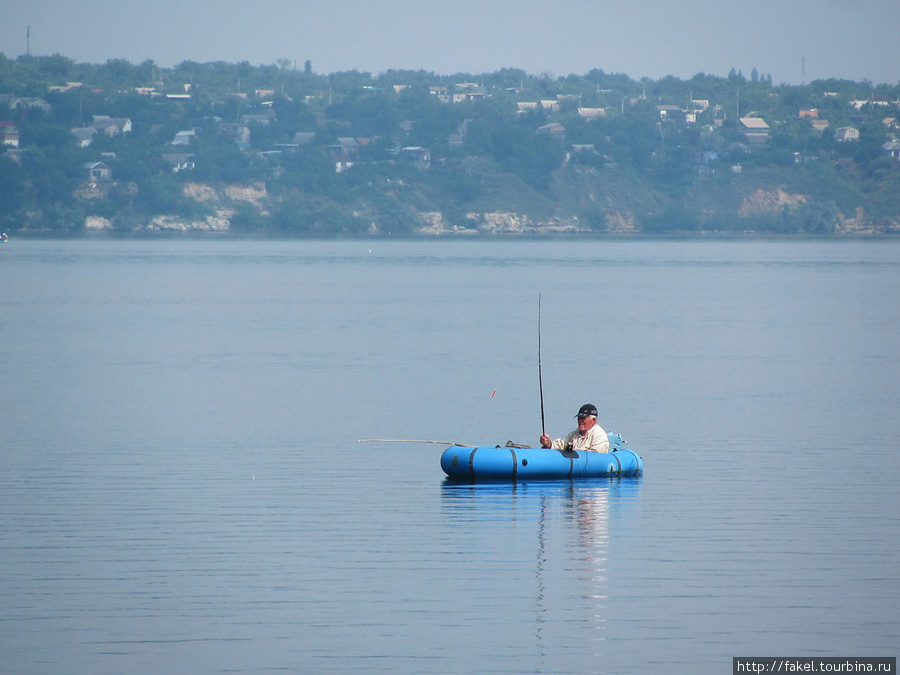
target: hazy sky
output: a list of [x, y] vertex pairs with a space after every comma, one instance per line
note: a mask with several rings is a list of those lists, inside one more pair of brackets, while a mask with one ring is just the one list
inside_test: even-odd
[[431, 71], [441, 74], [492, 72], [505, 67], [520, 68], [532, 74], [583, 74], [592, 69], [656, 79], [670, 74], [685, 79], [699, 72], [725, 76], [733, 66], [749, 77], [754, 67], [777, 83], [799, 84], [805, 75], [807, 81], [832, 77], [896, 84], [900, 79], [900, 0], [486, 0], [8, 0], [0, 0], [0, 51], [12, 58], [25, 53], [28, 25], [32, 55], [62, 54], [79, 62], [102, 63], [111, 58], [123, 58], [137, 64], [149, 58], [166, 67], [188, 60], [271, 64], [284, 57], [301, 64], [310, 59], [314, 72], [325, 73], [354, 69], [375, 74], [393, 68]]

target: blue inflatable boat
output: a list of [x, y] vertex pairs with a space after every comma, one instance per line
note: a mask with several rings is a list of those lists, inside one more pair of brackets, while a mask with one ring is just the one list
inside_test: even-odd
[[621, 435], [610, 433], [610, 452], [603, 453], [523, 447], [510, 443], [504, 446], [452, 446], [441, 455], [441, 467], [450, 479], [471, 481], [482, 480], [507, 480], [518, 481], [633, 476], [643, 472], [643, 459], [632, 450], [624, 448]]

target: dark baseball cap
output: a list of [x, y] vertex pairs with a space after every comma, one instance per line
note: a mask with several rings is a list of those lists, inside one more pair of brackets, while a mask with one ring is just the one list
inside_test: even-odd
[[575, 417], [580, 419], [581, 418], [585, 418], [591, 416], [598, 417], [598, 411], [596, 407], [592, 404], [584, 404], [579, 410]]

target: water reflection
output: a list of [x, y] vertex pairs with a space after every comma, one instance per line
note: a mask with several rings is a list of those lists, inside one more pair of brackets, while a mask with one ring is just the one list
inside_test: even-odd
[[[507, 546], [521, 565], [492, 581], [501, 584], [509, 583], [509, 596], [519, 595], [522, 603], [531, 606], [533, 645], [538, 660], [548, 659], [565, 644], [580, 643], [577, 652], [603, 655], [607, 629], [610, 578], [618, 576], [609, 569], [611, 539], [631, 528], [627, 521], [635, 517], [640, 503], [641, 479], [636, 477], [603, 480], [520, 483], [463, 483], [447, 480], [442, 484], [441, 497], [444, 520], [448, 527], [457, 529], [477, 560], [485, 561], [485, 551]], [[482, 573], [488, 577], [497, 574], [497, 570], [483, 569]]]
[[538, 481], [532, 482], [486, 481], [473, 483], [446, 478], [441, 485], [442, 504], [447, 514], [456, 517], [466, 513], [493, 521], [503, 514], [507, 517], [521, 517], [531, 512], [533, 516], [541, 515], [540, 504], [548, 502], [555, 504], [574, 519], [586, 525], [596, 521], [597, 504], [601, 502], [606, 505], [604, 512], [629, 510], [639, 499], [642, 476], [620, 478], [596, 478], [581, 480]]

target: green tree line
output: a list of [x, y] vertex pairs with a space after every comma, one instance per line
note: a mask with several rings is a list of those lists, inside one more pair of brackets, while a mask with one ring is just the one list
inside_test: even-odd
[[[753, 69], [749, 78], [733, 68], [726, 77], [700, 73], [691, 78], [640, 79], [595, 68], [580, 75], [534, 75], [512, 67], [491, 73], [440, 75], [424, 71], [315, 73], [311, 64], [281, 59], [274, 65], [184, 62], [172, 68], [114, 59], [102, 64], [78, 63], [61, 55], [8, 57], [0, 53], [0, 123], [18, 130], [17, 146], [7, 143], [0, 158], [0, 229], [78, 233], [90, 215], [108, 219], [117, 230], [134, 231], [159, 214], [196, 221], [224, 207], [187, 196], [185, 183], [265, 185], [265, 202], [233, 201], [226, 205], [232, 230], [319, 234], [377, 232], [403, 234], [418, 228], [422, 212], [440, 212], [448, 225], [473, 227], [469, 214], [499, 209], [529, 214], [533, 222], [549, 221], [563, 214], [593, 232], [609, 229], [615, 213], [630, 212], [637, 232], [740, 230], [825, 233], [862, 207], [871, 223], [892, 225], [900, 216], [900, 164], [884, 147], [896, 139], [900, 85], [830, 79], [801, 86], [780, 84]], [[739, 199], [752, 189], [786, 187], [807, 197], [799, 202], [753, 214], [739, 212]], [[96, 116], [129, 119], [132, 130], [110, 136], [98, 131], [84, 148], [71, 130], [91, 126]], [[112, 181], [90, 192], [85, 165], [100, 161], [112, 171]], [[752, 143], [740, 118], [761, 116], [770, 127], [767, 141]], [[190, 155], [190, 163], [177, 173], [166, 155]], [[841, 142], [834, 131], [842, 126], [855, 128], [859, 138]], [[244, 125], [249, 133], [237, 138], [222, 129]], [[411, 158], [408, 148], [427, 149], [427, 161]], [[188, 145], [172, 145], [175, 135], [190, 131]], [[817, 131], [812, 115], [829, 125]], [[340, 140], [356, 140], [348, 150]]]

